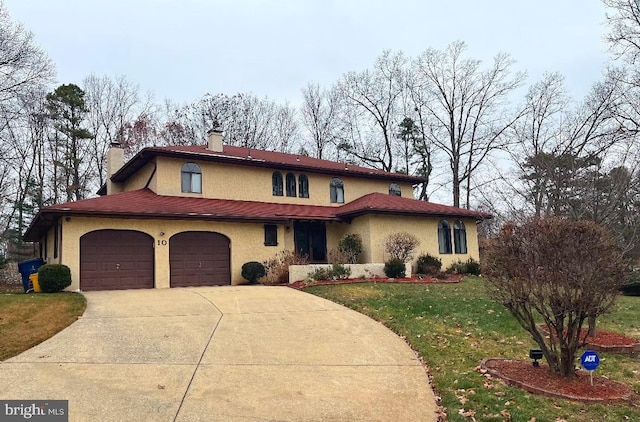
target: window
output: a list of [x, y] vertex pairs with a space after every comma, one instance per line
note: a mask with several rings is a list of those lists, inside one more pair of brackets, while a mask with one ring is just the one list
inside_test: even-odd
[[296, 197], [296, 179], [294, 174], [292, 173], [287, 173], [286, 178], [286, 196], [291, 197]]
[[279, 172], [275, 171], [272, 175], [272, 186], [273, 196], [283, 196], [283, 181], [282, 174]]
[[59, 238], [59, 227], [57, 222], [54, 226], [54, 230], [53, 237], [54, 237], [53, 242], [54, 240], [53, 247], [54, 251], [53, 252], [53, 257], [56, 258], [58, 257], [58, 250], [59, 244], [58, 246]]
[[467, 252], [466, 232], [464, 223], [460, 219], [454, 223], [454, 246], [456, 254], [466, 254]]
[[278, 245], [277, 236], [277, 226], [275, 225], [264, 225], [264, 245], [267, 246], [276, 246]]
[[309, 198], [309, 184], [307, 176], [305, 174], [301, 174], [298, 178], [298, 193], [300, 198]]
[[330, 203], [344, 203], [344, 188], [342, 180], [338, 178], [333, 178], [330, 183]]
[[200, 168], [197, 164], [188, 162], [190, 163], [186, 163], [182, 166], [181, 177], [182, 192], [189, 193], [202, 193], [202, 176]]
[[438, 232], [439, 254], [448, 254], [452, 253], [451, 242], [451, 238], [450, 227], [448, 222], [444, 220], [440, 220], [438, 224]]
[[395, 183], [391, 183], [389, 187], [389, 195], [396, 196], [401, 196], [401, 189], [399, 185]]

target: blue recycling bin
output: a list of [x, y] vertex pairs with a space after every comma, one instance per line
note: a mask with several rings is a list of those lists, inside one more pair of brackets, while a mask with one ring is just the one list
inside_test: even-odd
[[18, 263], [18, 269], [22, 277], [22, 282], [25, 294], [34, 288], [30, 285], [30, 281], [29, 276], [38, 272], [38, 269], [44, 264], [44, 260], [41, 258], [34, 258], [32, 259], [26, 260]]

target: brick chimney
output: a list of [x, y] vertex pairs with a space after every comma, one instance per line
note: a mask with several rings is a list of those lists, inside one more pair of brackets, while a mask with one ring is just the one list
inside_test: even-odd
[[106, 181], [107, 195], [114, 193], [122, 192], [123, 190], [122, 184], [118, 183], [115, 183], [110, 180], [112, 175], [118, 171], [124, 164], [124, 151], [120, 143], [116, 142], [112, 142], [107, 154], [107, 174]]
[[222, 131], [218, 129], [212, 129], [207, 132], [208, 138], [208, 144], [207, 149], [212, 151], [219, 152], [223, 152], [222, 135]]

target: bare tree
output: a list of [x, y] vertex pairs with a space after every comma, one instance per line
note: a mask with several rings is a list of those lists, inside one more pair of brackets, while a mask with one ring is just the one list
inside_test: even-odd
[[610, 9], [606, 16], [607, 21], [610, 31], [605, 39], [610, 43], [612, 50], [618, 57], [622, 57], [632, 64], [636, 63], [640, 57], [640, 4], [635, 0], [602, 0], [604, 5]]
[[335, 87], [330, 89], [321, 89], [318, 84], [309, 83], [306, 87], [302, 89], [303, 101], [301, 108], [302, 121], [309, 135], [315, 158], [321, 159], [327, 155], [327, 150], [333, 145], [337, 143], [339, 128], [339, 110], [340, 104], [338, 91]]
[[138, 85], [134, 85], [123, 76], [113, 79], [107, 76], [100, 77], [91, 75], [83, 80], [83, 88], [88, 111], [87, 118], [89, 124], [88, 128], [94, 136], [89, 143], [90, 157], [95, 170], [98, 185], [102, 185], [105, 181], [106, 173], [106, 155], [111, 142], [124, 143], [124, 133], [128, 124], [137, 120], [139, 116], [148, 114], [151, 104], [151, 98], [141, 99]]
[[[531, 219], [519, 225], [509, 224], [505, 226], [489, 248], [485, 257], [483, 268], [489, 294], [509, 311], [539, 346], [553, 372], [565, 377], [575, 377], [575, 359], [577, 350], [585, 344], [586, 334], [580, 330], [588, 317], [595, 318], [609, 311], [613, 305], [619, 289], [625, 277], [625, 263], [614, 241], [608, 234], [608, 230], [592, 222], [551, 219]], [[548, 335], [537, 324], [541, 320], [552, 334]]]
[[412, 67], [414, 78], [411, 88], [415, 93], [413, 97], [420, 114], [425, 120], [425, 138], [434, 143], [442, 153], [446, 155], [450, 165], [453, 205], [461, 206], [462, 189], [465, 184], [465, 206], [469, 208], [472, 176], [491, 152], [503, 146], [505, 131], [518, 120], [519, 115], [509, 114], [506, 108], [509, 95], [522, 84], [525, 74], [520, 71], [512, 75], [511, 68], [514, 61], [506, 54], [497, 55], [488, 69], [482, 70], [480, 61], [462, 57], [467, 45], [461, 41], [450, 44], [444, 51], [428, 49], [415, 60]]
[[363, 163], [388, 171], [394, 170], [394, 163], [396, 138], [397, 134], [396, 130], [403, 117], [401, 104], [407, 60], [402, 52], [393, 53], [386, 50], [377, 60], [372, 70], [367, 70], [360, 72], [350, 72], [345, 74], [338, 86], [344, 101], [344, 110], [342, 114], [344, 130], [343, 137], [340, 144], [343, 149]]
[[54, 69], [52, 64], [44, 51], [35, 44], [32, 33], [26, 30], [22, 25], [12, 22], [3, 2], [0, 2], [0, 76], [0, 104], [7, 109], [7, 103], [15, 101], [21, 96], [36, 87], [40, 87], [50, 82], [54, 75]]

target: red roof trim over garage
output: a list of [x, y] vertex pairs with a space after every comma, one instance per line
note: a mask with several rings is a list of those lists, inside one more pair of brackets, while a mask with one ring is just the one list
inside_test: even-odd
[[75, 215], [101, 217], [113, 217], [135, 219], [185, 219], [229, 221], [248, 221], [270, 223], [286, 223], [293, 219], [302, 220], [343, 221], [359, 215], [371, 213], [380, 213], [412, 215], [461, 217], [480, 219], [492, 218], [489, 214], [379, 193], [371, 193], [340, 207], [261, 202], [157, 195], [149, 189], [143, 189], [55, 205], [43, 209], [38, 213], [24, 235], [26, 241], [37, 241], [58, 217]]

